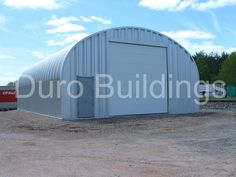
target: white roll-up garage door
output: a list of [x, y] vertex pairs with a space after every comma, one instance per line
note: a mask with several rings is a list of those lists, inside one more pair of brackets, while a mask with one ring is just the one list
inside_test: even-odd
[[[151, 113], [167, 113], [167, 84], [166, 79], [167, 75], [167, 63], [166, 48], [162, 47], [128, 44], [122, 43], [110, 42], [108, 47], [108, 72], [113, 78], [113, 86], [115, 90], [114, 96], [108, 99], [108, 104], [109, 114], [112, 115], [146, 114]], [[163, 88], [159, 83], [153, 84], [152, 88], [153, 94], [150, 93], [150, 89], [151, 85], [154, 81], [159, 81], [163, 84], [162, 73], [164, 76], [164, 84]], [[129, 85], [129, 80], [132, 84], [132, 95], [130, 98]], [[122, 99], [118, 93], [118, 88], [122, 94]], [[120, 82], [120, 87], [118, 86], [118, 82]]]

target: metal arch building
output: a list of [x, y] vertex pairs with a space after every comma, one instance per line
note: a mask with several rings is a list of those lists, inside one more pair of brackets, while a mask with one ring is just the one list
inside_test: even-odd
[[[106, 30], [94, 34], [80, 41], [76, 44], [48, 57], [35, 65], [23, 73], [23, 75], [29, 75], [33, 77], [36, 83], [36, 90], [31, 97], [18, 99], [18, 105], [19, 109], [50, 116], [62, 118], [66, 120], [72, 120], [82, 118], [97, 118], [108, 117], [117, 115], [140, 114], [158, 113], [181, 114], [199, 112], [199, 106], [194, 102], [195, 98], [193, 86], [199, 79], [199, 75], [197, 67], [191, 56], [183, 47], [173, 40], [162, 34], [152, 30], [135, 27], [121, 27]], [[119, 80], [127, 83], [129, 80], [135, 81], [145, 73], [147, 78], [146, 82], [150, 82], [153, 80], [161, 80], [164, 73], [165, 77], [165, 96], [157, 99], [149, 96], [145, 98], [134, 98], [126, 99], [118, 97], [116, 94], [110, 98], [95, 98], [95, 89], [96, 85], [95, 81], [96, 74], [108, 74], [112, 76], [115, 84]], [[41, 98], [38, 93], [40, 79], [42, 82], [42, 90], [45, 94], [49, 92], [50, 85], [50, 81], [54, 81], [52, 85], [55, 90], [58, 81], [65, 81], [70, 82], [76, 80], [80, 81], [84, 86], [85, 93], [81, 98], [77, 99], [71, 97], [67, 94], [68, 84], [61, 85], [60, 94], [53, 92], [53, 98]], [[32, 85], [28, 78], [22, 77], [19, 80], [19, 93], [22, 95], [30, 92]], [[180, 94], [180, 98], [177, 98], [175, 86], [176, 81], [189, 81], [191, 88], [191, 98], [188, 97], [186, 87], [181, 87]], [[100, 93], [107, 94], [111, 91], [106, 88], [100, 88]], [[71, 88], [72, 93], [78, 93], [78, 91], [75, 83]], [[101, 83], [107, 83], [107, 78], [102, 78]], [[127, 92], [127, 87], [122, 89], [123, 94]]]

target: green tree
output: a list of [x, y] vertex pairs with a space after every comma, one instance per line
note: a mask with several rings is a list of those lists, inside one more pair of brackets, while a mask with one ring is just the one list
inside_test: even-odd
[[194, 57], [196, 63], [199, 71], [200, 77], [200, 79], [206, 81], [210, 80], [210, 74], [208, 64], [206, 58], [206, 54], [203, 52], [198, 52], [200, 53], [196, 53]]
[[201, 80], [213, 82], [218, 79], [219, 72], [222, 66], [222, 63], [227, 59], [229, 55], [228, 54], [224, 52], [220, 55], [215, 53], [206, 54], [206, 53], [202, 51], [195, 54], [193, 57], [195, 60], [200, 74], [200, 78]]
[[18, 81], [13, 81], [15, 82], [10, 82], [6, 85], [9, 86], [16, 86], [16, 82]]
[[210, 81], [213, 82], [218, 79], [217, 78], [218, 76], [223, 63], [228, 57], [229, 55], [226, 53], [224, 52], [220, 55], [219, 55], [215, 53], [211, 53], [208, 55], [207, 56], [207, 62], [209, 67], [210, 77], [211, 78]]
[[236, 52], [233, 52], [228, 58], [228, 59], [224, 61], [221, 69], [219, 75], [219, 79], [220, 79], [226, 82], [227, 85], [236, 85]]

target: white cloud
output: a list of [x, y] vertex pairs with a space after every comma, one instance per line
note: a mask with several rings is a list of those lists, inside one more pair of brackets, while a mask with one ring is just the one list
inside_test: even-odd
[[51, 17], [51, 20], [50, 20], [44, 24], [51, 26], [58, 26], [67, 24], [75, 21], [79, 21], [79, 19], [75, 17], [71, 16], [73, 17], [64, 17], [58, 18], [58, 17], [54, 15], [54, 16]]
[[180, 2], [180, 0], [164, 0], [166, 1], [160, 0], [141, 0], [139, 4], [141, 6], [156, 10], [173, 10], [177, 8]]
[[65, 1], [59, 0], [3, 0], [3, 3], [5, 6], [20, 9], [24, 8], [37, 9], [57, 9], [64, 6], [65, 5]]
[[89, 18], [95, 21], [102, 23], [100, 24], [108, 25], [112, 24], [112, 21], [107, 19], [105, 19], [101, 17], [96, 16], [92, 16]]
[[42, 53], [37, 51], [33, 51], [32, 54], [33, 56], [37, 58], [42, 59], [45, 57]]
[[[47, 29], [46, 32], [48, 34], [54, 34], [54, 38], [47, 41], [46, 42], [48, 46], [62, 46], [75, 42], [77, 42], [87, 36], [88, 36], [88, 32], [87, 34], [86, 29], [83, 25], [77, 23], [79, 22], [82, 23], [94, 23], [97, 25], [103, 25], [101, 26], [112, 24], [112, 21], [104, 18], [102, 17], [94, 16], [86, 17], [82, 16], [78, 17], [71, 16], [58, 18], [57, 16], [52, 16], [50, 20], [45, 23], [45, 25], [52, 27], [52, 29]], [[61, 34], [59, 35], [55, 35], [56, 34]]]
[[85, 27], [81, 25], [77, 24], [73, 24], [72, 22], [80, 20], [78, 18], [74, 17], [67, 17], [57, 18], [56, 16], [52, 16], [50, 21], [49, 19], [49, 21], [45, 23], [46, 25], [55, 27], [56, 28], [46, 30], [46, 33], [51, 33], [49, 34], [57, 33], [61, 33], [76, 32], [85, 30]]
[[[80, 21], [80, 19], [76, 17], [63, 17], [59, 18], [55, 16], [52, 16], [50, 21], [46, 22], [45, 24], [49, 26], [53, 26], [55, 28], [46, 30], [46, 33], [51, 34], [63, 33], [63, 34], [55, 36], [55, 39], [48, 40], [47, 43], [48, 46], [63, 46], [71, 43], [76, 42], [87, 36], [88, 36], [88, 34], [84, 32], [80, 32], [86, 30], [85, 27], [79, 24], [75, 24], [74, 22]], [[76, 32], [78, 33], [73, 33]]]
[[50, 29], [45, 32], [48, 33], [52, 33], [50, 34], [57, 33], [63, 33], [74, 32], [81, 31], [85, 30], [85, 27], [81, 25], [73, 24], [66, 24], [59, 26], [53, 29]]
[[100, 23], [104, 25], [108, 25], [112, 24], [112, 20], [103, 18], [104, 17], [94, 16], [86, 17], [82, 16], [78, 19], [82, 22], [88, 22], [86, 23], [96, 22]]
[[191, 9], [204, 11], [207, 10], [219, 8], [232, 5], [236, 5], [236, 0], [208, 0], [204, 1], [200, 0], [164, 0], [166, 1], [160, 0], [140, 0], [139, 5], [150, 9], [157, 10], [161, 10], [178, 11], [183, 10], [189, 8]]
[[80, 17], [80, 21], [84, 22], [88, 22], [89, 23], [94, 21], [91, 19], [92, 18], [82, 16]]
[[85, 23], [89, 23], [96, 22], [100, 23], [104, 25], [108, 25], [112, 24], [112, 21], [109, 19], [103, 18], [105, 17], [93, 16], [87, 17], [83, 16], [77, 17], [72, 16], [68, 17], [63, 17], [59, 18], [55, 15], [50, 18], [52, 19], [47, 22], [44, 24], [51, 26], [59, 26], [61, 25], [70, 23], [80, 21]]
[[192, 6], [193, 9], [201, 10], [205, 10], [214, 9], [226, 6], [235, 5], [236, 5], [236, 0], [208, 0], [204, 2], [203, 2], [193, 3]]
[[63, 37], [65, 38], [53, 40], [48, 40], [47, 42], [48, 46], [62, 46], [73, 43], [73, 42], [77, 42], [84, 38], [88, 36], [90, 34], [84, 33], [77, 33], [73, 34], [69, 34], [65, 36]]
[[215, 36], [213, 34], [206, 32], [202, 31], [190, 30], [179, 30], [181, 31], [162, 32], [164, 34], [170, 37], [175, 40], [188, 50], [191, 54], [193, 54], [200, 51], [204, 51], [207, 53], [216, 52], [214, 53], [219, 53], [226, 52], [230, 53], [234, 51], [236, 51], [236, 48], [234, 47], [230, 47], [228, 48], [218, 44], [215, 44], [214, 41]]
[[69, 17], [63, 17], [59, 18], [56, 16], [52, 16], [50, 20], [45, 23], [45, 25], [53, 27], [52, 29], [47, 29], [46, 32], [48, 34], [54, 34], [62, 33], [62, 35], [55, 35], [53, 39], [49, 40], [46, 42], [48, 46], [63, 46], [71, 43], [76, 42], [88, 36], [88, 32], [83, 32], [81, 31], [86, 31], [86, 28], [80, 24], [77, 24], [77, 22], [81, 22], [88, 23], [97, 22], [102, 25], [107, 25], [112, 24], [112, 21], [104, 18], [102, 17], [95, 16], [85, 17], [84, 16], [76, 17], [71, 16]]
[[10, 55], [0, 55], [0, 59], [2, 60], [15, 59], [15, 57]]

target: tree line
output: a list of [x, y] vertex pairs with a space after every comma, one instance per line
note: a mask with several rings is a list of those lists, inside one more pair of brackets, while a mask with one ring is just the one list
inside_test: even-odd
[[202, 51], [195, 54], [193, 57], [197, 65], [199, 71], [200, 77], [201, 80], [205, 81], [209, 81], [210, 84], [216, 80], [223, 80], [228, 85], [232, 85], [236, 86], [236, 52], [234, 52], [230, 54], [224, 52], [220, 54], [212, 53], [208, 54]]

